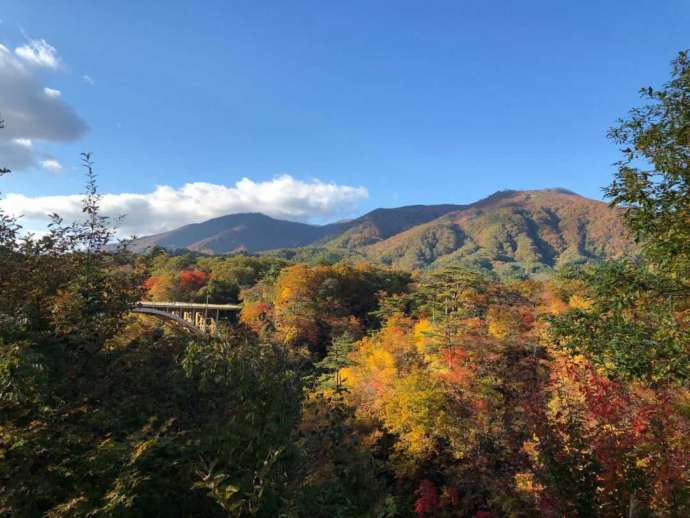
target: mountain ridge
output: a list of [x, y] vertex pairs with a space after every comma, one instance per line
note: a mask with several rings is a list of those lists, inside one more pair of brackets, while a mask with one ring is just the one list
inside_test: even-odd
[[398, 268], [409, 269], [436, 267], [455, 262], [474, 264], [491, 269], [534, 269], [538, 270], [556, 268], [569, 263], [601, 261], [636, 254], [636, 247], [627, 236], [626, 230], [617, 211], [603, 202], [586, 198], [572, 192], [554, 189], [538, 191], [503, 191], [460, 210], [449, 213], [436, 220], [400, 233], [388, 239], [364, 248], [363, 253], [368, 259]]
[[[279, 245], [267, 247], [255, 246], [243, 246], [232, 249], [225, 247], [218, 250], [211, 250], [204, 253], [230, 253], [238, 251], [257, 252], [282, 248], [305, 246], [340, 234], [356, 227], [374, 222], [385, 228], [377, 229], [378, 236], [387, 237], [412, 225], [422, 223], [460, 206], [448, 204], [438, 205], [412, 205], [393, 208], [377, 208], [355, 219], [319, 225], [281, 220], [258, 212], [229, 214], [201, 222], [185, 225], [169, 231], [139, 238], [132, 241], [130, 248], [136, 252], [142, 252], [154, 246], [173, 249], [188, 249], [192, 251], [201, 251], [202, 243], [207, 243], [220, 235], [232, 230], [241, 230], [236, 227], [248, 224], [260, 225], [273, 224], [286, 228], [298, 229], [304, 232], [303, 238], [292, 239], [298, 241], [304, 240], [302, 244], [285, 244], [285, 236], [278, 240]], [[407, 226], [403, 224], [394, 225], [381, 215], [405, 213], [417, 212], [417, 218], [407, 218]], [[203, 233], [206, 237], [198, 238]], [[424, 215], [428, 208], [428, 215]], [[389, 229], [391, 225], [396, 229]]]
[[469, 204], [412, 205], [394, 208], [378, 208], [352, 220], [322, 225], [315, 225], [280, 220], [258, 213], [232, 214], [135, 240], [132, 245], [134, 252], [143, 252], [154, 246], [210, 254], [223, 254], [240, 252], [257, 253], [289, 249], [316, 256], [321, 249], [334, 257], [357, 257], [392, 267], [412, 270], [436, 268], [451, 264], [465, 264], [495, 271], [501, 275], [535, 275], [570, 263], [599, 261], [636, 254], [637, 248], [627, 235], [617, 209], [612, 209], [604, 202], [587, 198], [566, 189], [553, 188], [538, 190], [503, 190]]

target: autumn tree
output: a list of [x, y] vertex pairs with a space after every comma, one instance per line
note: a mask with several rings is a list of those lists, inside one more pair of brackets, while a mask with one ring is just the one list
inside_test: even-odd
[[[421, 514], [464, 512], [468, 515], [490, 509], [500, 510], [535, 509], [536, 501], [533, 494], [524, 489], [532, 476], [527, 456], [520, 450], [528, 434], [521, 405], [534, 388], [538, 366], [544, 355], [535, 355], [528, 296], [506, 286], [494, 283], [471, 271], [452, 269], [435, 275], [420, 285], [416, 307], [409, 315], [394, 313], [388, 316], [381, 330], [355, 343], [350, 358], [354, 365], [342, 369], [348, 393], [346, 397], [364, 422], [378, 422], [385, 433], [379, 447], [392, 440], [392, 446], [387, 450], [388, 464], [398, 478], [407, 482], [416, 499], [405, 504]], [[502, 311], [508, 316], [498, 318]]]
[[650, 101], [646, 105], [631, 111], [628, 119], [621, 119], [618, 126], [610, 130], [609, 137], [620, 146], [623, 157], [618, 163], [618, 170], [614, 180], [605, 191], [612, 204], [623, 208], [626, 221], [634, 236], [641, 244], [646, 255], [660, 270], [679, 275], [678, 279], [687, 280], [690, 273], [690, 172], [690, 53], [683, 50], [672, 63], [671, 79], [661, 88], [646, 87], [641, 90], [642, 97]]
[[626, 223], [642, 248], [642, 256], [637, 261], [619, 261], [564, 273], [570, 286], [577, 285], [577, 300], [570, 296], [569, 309], [552, 318], [547, 341], [552, 356], [550, 381], [544, 385], [543, 402], [529, 405], [538, 443], [534, 445], [542, 483], [559, 513], [624, 515], [629, 517], [659, 515], [680, 516], [688, 513], [690, 466], [680, 458], [688, 458], [690, 445], [682, 438], [689, 424], [686, 410], [690, 341], [687, 337], [689, 308], [687, 298], [690, 269], [687, 221], [690, 213], [689, 163], [690, 151], [690, 69], [687, 52], [682, 52], [673, 63], [671, 80], [661, 89], [646, 88], [641, 92], [650, 104], [634, 110], [609, 134], [622, 148], [623, 158], [619, 163], [615, 179], [606, 191], [614, 206], [621, 206]]
[[292, 434], [300, 415], [301, 380], [286, 366], [281, 348], [257, 344], [251, 335], [234, 334], [223, 340], [193, 340], [180, 333], [155, 333], [147, 323], [129, 316], [129, 311], [140, 297], [146, 264], [120, 247], [112, 248], [113, 229], [100, 212], [92, 160], [84, 156], [89, 180], [84, 202], [85, 220], [66, 226], [56, 217], [46, 237], [21, 237], [17, 223], [7, 216], [0, 219], [0, 391], [0, 514], [11, 516], [102, 516], [189, 515], [220, 516], [277, 515], [293, 493], [287, 482], [298, 483]]
[[673, 63], [671, 80], [659, 90], [649, 87], [641, 91], [650, 104], [635, 109], [608, 134], [622, 148], [623, 158], [618, 164], [618, 172], [606, 192], [614, 206], [621, 207], [628, 227], [641, 245], [643, 253], [640, 261], [603, 265], [581, 275], [590, 303], [553, 320], [553, 337], [558, 344], [574, 353], [581, 352], [612, 375], [657, 384], [676, 382], [686, 384], [690, 357], [690, 341], [687, 336], [689, 307], [686, 299], [689, 292], [690, 256], [687, 221], [690, 216], [690, 102], [690, 63], [687, 52], [681, 52]]
[[361, 336], [366, 328], [376, 324], [378, 320], [374, 313], [377, 307], [380, 292], [400, 293], [408, 289], [409, 275], [399, 272], [392, 272], [365, 265], [350, 266], [345, 264], [313, 266], [298, 264], [283, 269], [273, 285], [272, 293], [268, 294], [269, 300], [263, 300], [271, 305], [276, 330], [285, 343], [292, 346], [301, 345], [307, 346], [320, 359], [326, 352], [332, 338], [349, 331], [354, 337]]

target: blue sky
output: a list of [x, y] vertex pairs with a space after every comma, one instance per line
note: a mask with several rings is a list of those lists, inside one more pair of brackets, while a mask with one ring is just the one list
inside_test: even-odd
[[[161, 184], [175, 191], [194, 181], [229, 187], [238, 198], [235, 183], [246, 177], [259, 210], [276, 203], [309, 205], [292, 219], [322, 221], [379, 207], [419, 203], [470, 202], [501, 189], [564, 187], [597, 199], [612, 175], [617, 149], [606, 138], [607, 128], [639, 102], [638, 88], [667, 80], [670, 61], [680, 49], [690, 47], [690, 2], [683, 0], [607, 2], [502, 1], [496, 0], [341, 2], [303, 1], [206, 1], [126, 2], [110, 0], [6, 0], [0, 4], [0, 43], [19, 60], [16, 49], [41, 40], [53, 48], [60, 66], [30, 68], [33, 82], [61, 92], [60, 100], [87, 128], [66, 138], [34, 139], [35, 161], [0, 180], [0, 192], [22, 194], [23, 199], [80, 193], [84, 177], [77, 166], [80, 151], [94, 151], [102, 192], [151, 194]], [[334, 190], [335, 202], [324, 193], [328, 185], [362, 187], [369, 192]], [[304, 191], [302, 197], [282, 199], [274, 190]], [[195, 218], [193, 210], [164, 224], [169, 226]], [[40, 167], [45, 160], [57, 160], [62, 170]], [[293, 183], [275, 184], [274, 178], [288, 173]], [[315, 178], [323, 182], [310, 202]], [[0, 91], [0, 111], [8, 111]]]

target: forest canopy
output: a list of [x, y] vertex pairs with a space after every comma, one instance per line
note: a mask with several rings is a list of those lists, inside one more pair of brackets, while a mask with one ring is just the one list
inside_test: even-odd
[[[124, 242], [113, 248], [114, 229], [101, 214], [92, 156], [83, 155], [87, 181], [82, 221], [67, 225], [57, 215], [44, 236], [26, 235], [15, 218], [0, 215], [0, 515], [23, 517], [44, 516], [469, 516], [690, 516], [690, 226], [690, 58], [684, 51], [674, 60], [669, 83], [641, 91], [648, 104], [631, 112], [609, 134], [623, 155], [607, 193], [612, 205], [623, 208], [626, 224], [641, 246], [640, 258], [564, 268], [550, 278], [499, 281], [480, 271], [451, 264], [437, 271], [411, 273], [361, 262], [322, 261], [308, 264], [273, 255], [212, 257], [153, 250], [143, 256], [130, 253]], [[241, 312], [225, 321], [218, 336], [196, 335], [131, 312], [138, 300], [241, 303]]]

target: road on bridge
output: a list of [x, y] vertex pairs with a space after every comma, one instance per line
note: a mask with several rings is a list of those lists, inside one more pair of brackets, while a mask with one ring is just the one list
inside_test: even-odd
[[193, 332], [214, 335], [218, 333], [218, 324], [223, 313], [241, 311], [242, 306], [238, 304], [213, 304], [167, 301], [161, 302], [139, 301], [132, 312], [153, 316], [168, 321], [174, 322]]

